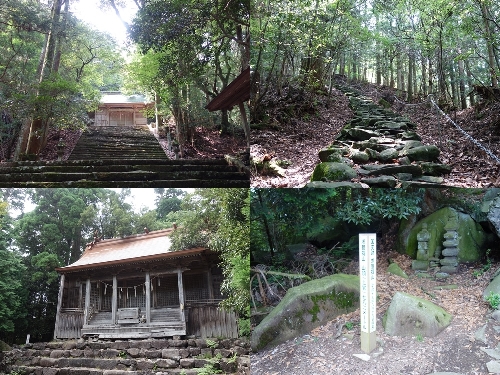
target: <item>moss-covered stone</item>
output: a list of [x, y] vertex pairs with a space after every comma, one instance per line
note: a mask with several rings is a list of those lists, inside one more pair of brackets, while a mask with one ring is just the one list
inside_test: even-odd
[[440, 153], [440, 151], [438, 147], [434, 145], [428, 145], [424, 146], [416, 147], [410, 149], [406, 151], [406, 155], [413, 161], [433, 161], [437, 159]]
[[334, 318], [339, 315], [353, 311], [359, 307], [359, 277], [354, 275], [337, 274], [308, 282], [296, 287], [289, 289], [285, 296], [275, 309], [254, 329], [251, 339], [252, 350], [257, 351], [269, 346], [276, 345], [299, 335], [307, 333], [316, 327]]
[[329, 181], [348, 181], [357, 176], [356, 170], [343, 163], [329, 162], [325, 162], [317, 165], [311, 177], [311, 181], [320, 181], [324, 180]]
[[407, 279], [409, 278], [407, 274], [403, 271], [397, 263], [391, 263], [387, 269], [387, 272], [403, 278]]
[[441, 246], [444, 240], [445, 227], [451, 214], [458, 214], [458, 249], [459, 247], [458, 259], [459, 263], [479, 261], [484, 254], [487, 237], [481, 226], [473, 220], [470, 215], [457, 211], [450, 207], [446, 207], [437, 211], [418, 222], [410, 229], [407, 221], [403, 220], [400, 226], [400, 230], [398, 235], [399, 251], [408, 254], [411, 258], [416, 258], [417, 246], [417, 234], [421, 230], [425, 222], [431, 235], [429, 242], [429, 257], [433, 257], [436, 246]]
[[453, 317], [442, 308], [424, 299], [400, 292], [396, 292], [386, 313], [383, 319], [383, 324], [387, 334], [395, 336], [411, 336], [420, 335], [424, 337], [434, 337], [443, 330], [450, 324]]

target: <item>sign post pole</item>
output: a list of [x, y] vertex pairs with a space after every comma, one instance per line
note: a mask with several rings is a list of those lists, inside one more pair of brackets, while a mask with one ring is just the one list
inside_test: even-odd
[[359, 252], [360, 274], [360, 304], [361, 326], [361, 349], [368, 354], [374, 350], [376, 346], [376, 234], [372, 233], [359, 234]]

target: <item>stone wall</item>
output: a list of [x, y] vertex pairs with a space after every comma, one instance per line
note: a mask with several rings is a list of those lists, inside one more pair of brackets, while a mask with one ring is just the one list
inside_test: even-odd
[[[78, 340], [28, 344], [3, 353], [3, 360], [0, 364], [0, 373], [15, 373], [27, 375], [132, 375], [153, 374], [158, 375], [175, 374], [194, 375], [209, 369], [219, 370], [223, 374], [250, 374], [249, 365], [249, 341], [241, 339], [215, 339], [181, 339], [113, 341], [90, 341]], [[207, 374], [211, 372], [202, 372]]]

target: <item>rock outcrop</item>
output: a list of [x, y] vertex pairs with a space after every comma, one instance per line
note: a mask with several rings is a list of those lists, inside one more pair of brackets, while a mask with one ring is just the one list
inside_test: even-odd
[[314, 328], [342, 314], [353, 311], [359, 307], [359, 277], [354, 275], [337, 274], [310, 281], [288, 290], [284, 298], [273, 310], [253, 331], [251, 341], [252, 350], [257, 351], [269, 346], [276, 345], [299, 335], [310, 332]]
[[457, 236], [456, 240], [458, 244], [458, 253], [456, 256], [459, 263], [472, 262], [480, 261], [485, 252], [485, 246], [487, 242], [487, 235], [479, 224], [475, 222], [471, 216], [449, 207], [445, 207], [417, 222], [409, 232], [402, 224], [398, 235], [399, 251], [407, 254], [415, 260], [417, 253], [417, 235], [422, 229], [425, 223], [431, 236], [428, 242], [428, 259], [434, 257], [437, 246], [442, 247], [443, 243], [446, 239], [444, 234], [448, 231], [445, 228], [450, 216], [457, 216]]

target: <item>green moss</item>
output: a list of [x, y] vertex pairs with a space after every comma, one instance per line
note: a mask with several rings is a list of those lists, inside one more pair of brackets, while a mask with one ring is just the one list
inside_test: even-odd
[[313, 303], [313, 307], [308, 311], [312, 316], [312, 322], [316, 322], [318, 320], [317, 315], [320, 311], [319, 302], [324, 302], [328, 300], [332, 301], [338, 309], [345, 309], [349, 308], [353, 306], [356, 300], [354, 292], [338, 292], [334, 288], [329, 294], [315, 295], [310, 296], [310, 298]]

